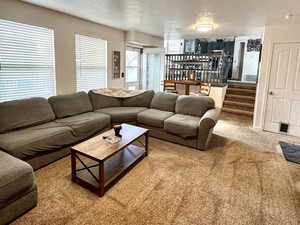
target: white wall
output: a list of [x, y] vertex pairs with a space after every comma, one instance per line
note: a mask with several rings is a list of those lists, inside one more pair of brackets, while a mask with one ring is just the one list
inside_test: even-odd
[[228, 86], [223, 86], [225, 87], [211, 87], [210, 93], [209, 96], [214, 99], [215, 103], [215, 107], [220, 109], [223, 108], [223, 105], [226, 93], [227, 87]]
[[242, 81], [246, 81], [246, 76], [248, 75], [252, 75], [257, 76], [259, 61], [259, 52], [254, 51], [250, 52], [245, 51], [244, 59], [244, 63], [242, 77]]
[[75, 33], [101, 38], [107, 40], [108, 48], [108, 87], [124, 87], [124, 79], [112, 79], [112, 50], [121, 51], [121, 72], [124, 72], [125, 60], [125, 32], [121, 30], [98, 24], [65, 14], [51, 10], [26, 3], [16, 0], [0, 0], [0, 18], [22, 23], [46, 27], [54, 29], [55, 41], [56, 72], [57, 90], [57, 94], [64, 94], [74, 92], [76, 91], [75, 48]]
[[262, 57], [261, 62], [260, 73], [258, 78], [258, 82], [256, 98], [254, 118], [254, 127], [259, 128], [263, 128], [264, 124], [264, 119], [266, 104], [268, 90], [268, 86], [270, 73], [270, 69], [271, 59], [273, 51], [273, 47], [274, 43], [287, 43], [300, 42], [300, 32], [299, 25], [283, 24], [281, 25], [272, 25], [266, 26], [263, 41]]

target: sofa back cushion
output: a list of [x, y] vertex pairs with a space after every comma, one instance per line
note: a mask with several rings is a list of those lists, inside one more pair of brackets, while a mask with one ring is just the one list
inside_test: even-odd
[[175, 107], [176, 101], [178, 97], [178, 95], [176, 94], [160, 92], [157, 92], [153, 97], [150, 107], [156, 109], [164, 111], [174, 112], [175, 111]]
[[182, 95], [184, 96], [179, 96], [176, 103], [175, 112], [179, 114], [189, 115], [201, 117], [204, 115], [207, 110], [215, 108], [215, 104], [213, 99], [209, 97], [205, 96], [188, 96]]
[[62, 118], [83, 113], [92, 111], [92, 106], [88, 95], [84, 92], [76, 92], [78, 93], [74, 93], [65, 95], [54, 96], [49, 98], [48, 100], [52, 107], [55, 114], [57, 118]]
[[104, 108], [117, 107], [121, 107], [122, 105], [122, 99], [117, 98], [95, 93], [91, 90], [90, 92], [89, 90], [89, 96], [92, 103], [93, 109], [96, 110]]
[[2, 133], [24, 127], [27, 127], [44, 123], [54, 120], [55, 116], [51, 107], [47, 100], [43, 98], [28, 98], [30, 99], [17, 100], [0, 103], [0, 133]]
[[130, 97], [123, 99], [123, 103], [122, 105], [126, 107], [149, 107], [153, 97], [154, 93], [154, 91], [153, 90], [149, 90], [144, 92], [143, 93], [136, 96]]

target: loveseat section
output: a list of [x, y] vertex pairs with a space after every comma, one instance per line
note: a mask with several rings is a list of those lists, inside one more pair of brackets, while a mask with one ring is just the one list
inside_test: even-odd
[[1, 117], [0, 124], [0, 150], [4, 151], [20, 159], [27, 160], [27, 158], [31, 158], [41, 154], [54, 151], [74, 143], [79, 140], [73, 135], [73, 130], [69, 127], [58, 124], [54, 122], [56, 117], [51, 106], [45, 98], [30, 98], [29, 99], [19, 100], [1, 103], [0, 104], [0, 113]]

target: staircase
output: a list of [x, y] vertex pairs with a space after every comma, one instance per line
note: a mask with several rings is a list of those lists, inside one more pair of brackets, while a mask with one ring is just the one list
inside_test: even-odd
[[255, 100], [256, 90], [256, 84], [242, 83], [234, 82], [230, 82], [227, 89], [224, 102], [222, 111], [241, 115], [249, 116], [253, 116]]

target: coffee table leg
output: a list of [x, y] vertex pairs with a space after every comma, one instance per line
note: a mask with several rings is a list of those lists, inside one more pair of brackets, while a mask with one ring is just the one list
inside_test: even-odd
[[99, 195], [101, 198], [104, 194], [104, 163], [102, 160], [99, 164]]
[[148, 156], [148, 131], [145, 135], [145, 156]]
[[75, 154], [77, 154], [73, 151], [71, 151], [71, 163], [72, 177], [72, 181], [75, 182], [76, 178], [76, 161]]

